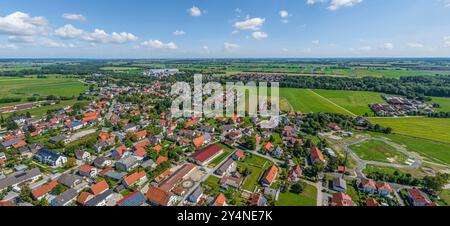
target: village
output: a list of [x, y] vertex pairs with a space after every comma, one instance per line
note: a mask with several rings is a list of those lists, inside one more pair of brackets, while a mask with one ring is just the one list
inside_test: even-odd
[[[311, 118], [300, 112], [283, 114], [278, 128], [266, 129], [259, 127], [260, 118], [235, 115], [229, 118], [173, 118], [170, 112], [170, 84], [157, 81], [147, 85], [131, 83], [121, 84], [98, 80], [86, 81], [92, 88], [84, 93], [91, 98], [85, 105], [67, 106], [38, 118], [28, 115], [16, 115], [7, 119], [9, 125], [0, 133], [0, 205], [5, 206], [209, 206], [272, 206], [276, 205], [349, 206], [430, 206], [437, 205], [418, 187], [403, 187], [383, 181], [375, 181], [358, 175], [347, 169], [345, 160], [324, 143], [313, 143], [304, 128]], [[329, 123], [321, 132], [332, 131], [341, 136], [352, 136], [352, 132], [346, 131], [337, 123]], [[369, 126], [362, 116], [354, 119], [357, 130], [363, 130]], [[358, 201], [352, 199], [349, 190], [359, 197]]]

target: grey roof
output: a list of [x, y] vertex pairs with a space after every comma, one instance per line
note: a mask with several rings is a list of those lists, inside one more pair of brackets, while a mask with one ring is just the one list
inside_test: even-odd
[[227, 171], [229, 167], [233, 164], [234, 160], [231, 158], [230, 158], [222, 164], [216, 171], [218, 174], [221, 174]]
[[196, 187], [198, 188], [194, 190], [194, 191], [190, 196], [194, 198], [194, 199], [198, 199], [203, 193], [203, 191], [201, 187], [199, 186], [200, 187]]
[[3, 147], [8, 147], [12, 145], [21, 141], [23, 140], [20, 138], [15, 138], [10, 140], [9, 140], [1, 143], [0, 145]]
[[52, 206], [63, 206], [67, 204], [69, 202], [73, 200], [77, 197], [78, 193], [76, 189], [71, 188], [69, 189], [53, 199], [51, 203], [52, 203]]
[[94, 164], [102, 165], [104, 162], [108, 160], [106, 157], [100, 156], [101, 157], [97, 157], [94, 161]]
[[146, 161], [141, 164], [142, 167], [145, 168], [153, 168], [157, 166], [157, 164], [151, 159], [150, 159]]
[[77, 183], [77, 182], [81, 180], [81, 178], [79, 176], [71, 174], [62, 174], [58, 179], [58, 183], [60, 183], [66, 186], [71, 187], [75, 186]]
[[96, 206], [100, 203], [106, 199], [111, 195], [113, 194], [113, 190], [111, 189], [109, 189], [107, 190], [101, 194], [96, 196], [96, 197], [88, 201], [85, 205], [86, 206]]
[[53, 150], [47, 149], [42, 149], [37, 152], [35, 157], [40, 158], [42, 160], [49, 160], [53, 162], [57, 160], [61, 157], [65, 157], [65, 156], [58, 152]]
[[117, 164], [121, 164], [126, 166], [127, 168], [131, 167], [136, 164], [139, 160], [136, 157], [132, 156], [128, 156], [116, 162], [116, 167], [117, 165]]
[[33, 169], [26, 171], [22, 171], [13, 173], [9, 175], [5, 178], [0, 180], [0, 190], [4, 189], [10, 186], [18, 184], [26, 181], [37, 176], [41, 175], [41, 173], [39, 169], [37, 168], [33, 168]]
[[333, 186], [335, 187], [339, 187], [345, 189], [347, 188], [346, 181], [340, 177], [336, 177], [338, 178], [334, 178], [332, 184], [333, 182]]
[[56, 143], [60, 141], [63, 141], [69, 138], [66, 136], [56, 136], [49, 139], [49, 141], [53, 143]]
[[112, 171], [108, 172], [105, 174], [106, 176], [111, 178], [115, 180], [120, 180], [124, 178], [127, 174], [128, 173], [122, 172], [115, 172]]

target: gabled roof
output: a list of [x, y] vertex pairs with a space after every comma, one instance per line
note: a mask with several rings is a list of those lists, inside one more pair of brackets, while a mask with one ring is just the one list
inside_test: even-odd
[[270, 168], [264, 173], [263, 178], [265, 180], [269, 183], [272, 184], [275, 179], [278, 173], [278, 168], [274, 165], [273, 164], [271, 168]]
[[136, 172], [124, 178], [124, 181], [129, 185], [131, 185], [141, 179], [145, 177], [146, 175], [145, 171], [139, 171], [141, 172]]
[[33, 197], [37, 199], [50, 192], [58, 185], [58, 182], [55, 180], [53, 180], [53, 181], [38, 188], [33, 190], [32, 193]]
[[379, 182], [377, 183], [376, 184], [377, 190], [381, 191], [379, 190], [385, 191], [390, 193], [394, 192], [393, 191], [392, 187], [387, 183], [385, 182]]
[[203, 162], [209, 159], [213, 156], [217, 154], [218, 152], [222, 151], [222, 149], [219, 145], [215, 144], [212, 144], [194, 153], [191, 157], [196, 160], [200, 162]]
[[104, 180], [101, 181], [96, 184], [91, 186], [90, 189], [93, 195], [98, 195], [104, 192], [109, 189], [109, 187], [108, 183]]
[[162, 206], [167, 206], [170, 200], [170, 198], [174, 195], [170, 192], [168, 192], [161, 189], [155, 187], [151, 187], [148, 191], [146, 195], [147, 197], [150, 201]]
[[313, 161], [317, 161], [318, 160], [322, 162], [326, 161], [325, 160], [323, 156], [323, 154], [319, 148], [315, 147], [311, 149], [311, 157]]
[[168, 158], [164, 156], [159, 156], [156, 161], [156, 164], [159, 165], [164, 162], [168, 160]]
[[214, 201], [214, 204], [212, 205], [217, 206], [224, 206], [226, 203], [226, 199], [224, 195], [225, 194], [219, 193], [216, 197]]
[[332, 197], [332, 201], [331, 205], [334, 206], [354, 206], [354, 204], [350, 196], [344, 193], [334, 193]]
[[366, 206], [371, 206], [369, 207], [376, 206], [380, 206], [380, 204], [375, 199], [371, 198], [370, 198], [366, 200]]
[[362, 179], [359, 186], [362, 188], [365, 188], [376, 189], [376, 186], [374, 181], [372, 180], [366, 179]]
[[116, 205], [119, 206], [139, 206], [146, 202], [147, 198], [145, 195], [144, 195], [139, 191], [135, 191], [117, 202]]

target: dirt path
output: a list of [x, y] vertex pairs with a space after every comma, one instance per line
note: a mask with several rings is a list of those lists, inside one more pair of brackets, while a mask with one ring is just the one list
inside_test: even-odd
[[338, 105], [330, 100], [315, 92], [314, 90], [308, 89], [310, 91], [314, 94], [328, 102], [333, 105], [343, 110], [348, 113], [352, 116], [356, 117], [357, 115], [350, 111], [339, 105]]

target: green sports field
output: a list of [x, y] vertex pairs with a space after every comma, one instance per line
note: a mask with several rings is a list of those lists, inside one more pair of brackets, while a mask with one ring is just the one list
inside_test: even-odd
[[368, 140], [348, 147], [359, 156], [363, 160], [373, 161], [389, 163], [404, 164], [408, 157], [404, 154], [398, 151], [393, 147], [384, 142], [377, 140]]
[[450, 143], [450, 119], [433, 118], [417, 117], [410, 117], [406, 118], [370, 118], [369, 121], [375, 124], [380, 124], [380, 125], [393, 128], [394, 133], [406, 135], [415, 137], [428, 139], [440, 142]]

